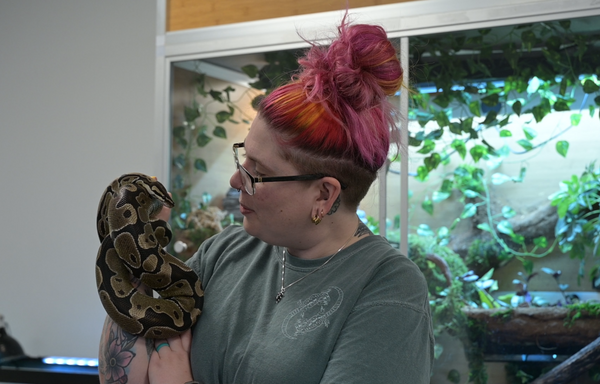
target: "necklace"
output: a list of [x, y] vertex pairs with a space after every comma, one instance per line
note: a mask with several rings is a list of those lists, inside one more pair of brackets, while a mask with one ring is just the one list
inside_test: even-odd
[[275, 298], [277, 304], [283, 299], [283, 298], [287, 289], [303, 280], [307, 277], [315, 273], [324, 267], [342, 250], [346, 247], [354, 236], [356, 232], [354, 232], [352, 236], [327, 260], [320, 266], [309, 273], [294, 281], [286, 286], [285, 283], [285, 273], [286, 251], [285, 247], [283, 251], [282, 262], [281, 288]]

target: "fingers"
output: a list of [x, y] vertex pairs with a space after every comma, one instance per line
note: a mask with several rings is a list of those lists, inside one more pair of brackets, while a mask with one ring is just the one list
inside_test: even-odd
[[183, 349], [187, 352], [189, 352], [191, 348], [192, 336], [191, 328], [190, 330], [185, 331], [180, 337]]
[[154, 344], [155, 346], [155, 350], [160, 353], [161, 349], [169, 350], [177, 352], [182, 351], [189, 353], [191, 347], [192, 335], [191, 330], [187, 330], [183, 334], [166, 339], [156, 339]]
[[163, 347], [170, 347], [169, 343], [165, 341], [162, 342], [158, 344], [157, 345], [155, 341], [155, 349], [158, 353]]

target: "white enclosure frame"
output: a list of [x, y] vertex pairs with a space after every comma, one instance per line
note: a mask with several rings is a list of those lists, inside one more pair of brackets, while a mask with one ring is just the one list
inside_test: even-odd
[[[329, 37], [333, 27], [343, 18], [343, 12], [328, 12], [202, 28], [166, 33], [166, 0], [157, 0], [155, 131], [156, 169], [161, 180], [169, 180], [170, 170], [170, 98], [172, 83], [171, 67], [174, 63], [180, 61], [307, 47], [308, 45], [299, 35], [311, 40]], [[600, 0], [421, 0], [409, 2], [352, 9], [351, 14], [354, 21], [364, 23], [374, 23], [384, 27], [390, 38], [402, 38], [403, 60], [408, 59], [408, 37], [435, 33], [573, 18], [600, 15]], [[401, 201], [401, 250], [407, 255], [408, 213], [408, 168], [402, 168], [400, 197]], [[384, 192], [380, 200], [380, 222], [385, 222], [385, 189], [381, 188]], [[401, 154], [408, 154], [406, 136]], [[408, 161], [402, 161], [403, 167], [407, 167]], [[406, 125], [402, 132], [407, 133]]]

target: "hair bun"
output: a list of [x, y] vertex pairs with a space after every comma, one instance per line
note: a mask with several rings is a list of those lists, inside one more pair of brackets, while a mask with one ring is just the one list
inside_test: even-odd
[[358, 110], [368, 108], [381, 102], [381, 98], [392, 95], [400, 88], [403, 72], [396, 54], [396, 50], [387, 38], [384, 29], [378, 26], [361, 24], [352, 26], [342, 25], [340, 29], [340, 38], [331, 45], [329, 49], [330, 62], [334, 63], [332, 70], [332, 76], [340, 97], [344, 98]]
[[271, 92], [261, 104], [259, 111], [273, 128], [286, 137], [285, 145], [291, 148], [298, 148], [317, 156], [334, 157], [349, 160], [357, 166], [371, 172], [377, 171], [385, 162], [389, 153], [390, 141], [395, 137], [397, 113], [387, 97], [394, 94], [401, 86], [403, 73], [395, 48], [388, 39], [384, 29], [380, 26], [359, 24], [350, 26], [346, 15], [338, 28], [339, 34], [329, 47], [314, 44], [299, 61], [301, 71], [287, 84]]
[[339, 37], [328, 47], [313, 46], [299, 62], [305, 68], [300, 77], [310, 98], [321, 100], [325, 99], [335, 105], [339, 99], [347, 103], [356, 111], [367, 109], [379, 104], [386, 96], [393, 95], [400, 88], [403, 72], [396, 54], [396, 50], [388, 39], [384, 29], [380, 26], [360, 24], [350, 25], [344, 22], [339, 28]]

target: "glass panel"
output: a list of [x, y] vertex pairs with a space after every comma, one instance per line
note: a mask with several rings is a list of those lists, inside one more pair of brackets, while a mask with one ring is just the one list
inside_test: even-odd
[[[595, 340], [598, 332], [585, 332], [598, 310], [598, 263], [600, 235], [600, 181], [599, 156], [600, 58], [598, 17], [584, 18], [415, 37], [410, 40], [412, 94], [409, 125], [411, 182], [409, 256], [419, 264], [429, 281], [438, 346], [434, 383], [458, 382], [527, 383]], [[577, 374], [594, 375], [596, 371], [584, 369]]]
[[239, 192], [229, 186], [229, 180], [235, 170], [231, 144], [244, 141], [251, 123], [256, 114], [254, 106], [259, 98], [289, 78], [289, 73], [297, 68], [297, 50], [282, 51], [179, 62], [172, 67], [173, 84], [171, 102], [172, 129], [171, 170], [171, 188], [176, 205], [172, 212], [172, 228], [174, 232], [174, 254], [183, 259], [187, 259], [205, 239], [218, 232], [225, 226], [242, 220], [238, 203]]
[[[187, 259], [204, 239], [222, 230], [223, 226], [242, 219], [237, 206], [237, 191], [230, 188], [229, 179], [235, 170], [235, 166], [232, 153], [232, 144], [244, 140], [251, 122], [255, 115], [251, 102], [260, 92], [250, 87], [249, 78], [240, 71], [236, 72], [224, 66], [217, 67], [206, 62], [196, 61], [176, 63], [172, 70], [173, 77], [172, 100], [172, 147], [171, 188], [176, 205], [172, 212], [172, 228], [174, 233], [177, 255], [183, 259]], [[234, 206], [230, 207], [231, 202], [235, 202]]]
[[[409, 256], [422, 268], [430, 284], [432, 309], [438, 342], [436, 365], [432, 383], [462, 382], [493, 383], [527, 382], [589, 343], [585, 320], [588, 312], [599, 313], [592, 304], [598, 297], [597, 246], [600, 236], [598, 217], [600, 193], [597, 158], [600, 133], [598, 126], [600, 55], [597, 45], [599, 37], [597, 17], [415, 37], [410, 39], [412, 95], [410, 113], [410, 211]], [[173, 69], [172, 126], [172, 188], [178, 207], [172, 214], [176, 239], [196, 249], [202, 239], [221, 226], [240, 220], [235, 192], [229, 188], [229, 178], [235, 169], [231, 153], [232, 142], [243, 141], [255, 112], [251, 106], [260, 89], [276, 86], [270, 79], [287, 79], [297, 57], [294, 50], [178, 63]], [[400, 243], [399, 161], [392, 161], [386, 177], [386, 235], [392, 243]], [[380, 195], [376, 183], [358, 208], [374, 232], [378, 232]], [[527, 323], [527, 310], [558, 315], [554, 322]], [[553, 323], [562, 327], [559, 336], [547, 336]], [[182, 251], [177, 255], [186, 259], [190, 252]], [[569, 328], [561, 326], [579, 316]], [[585, 307], [572, 306], [579, 300]]]

